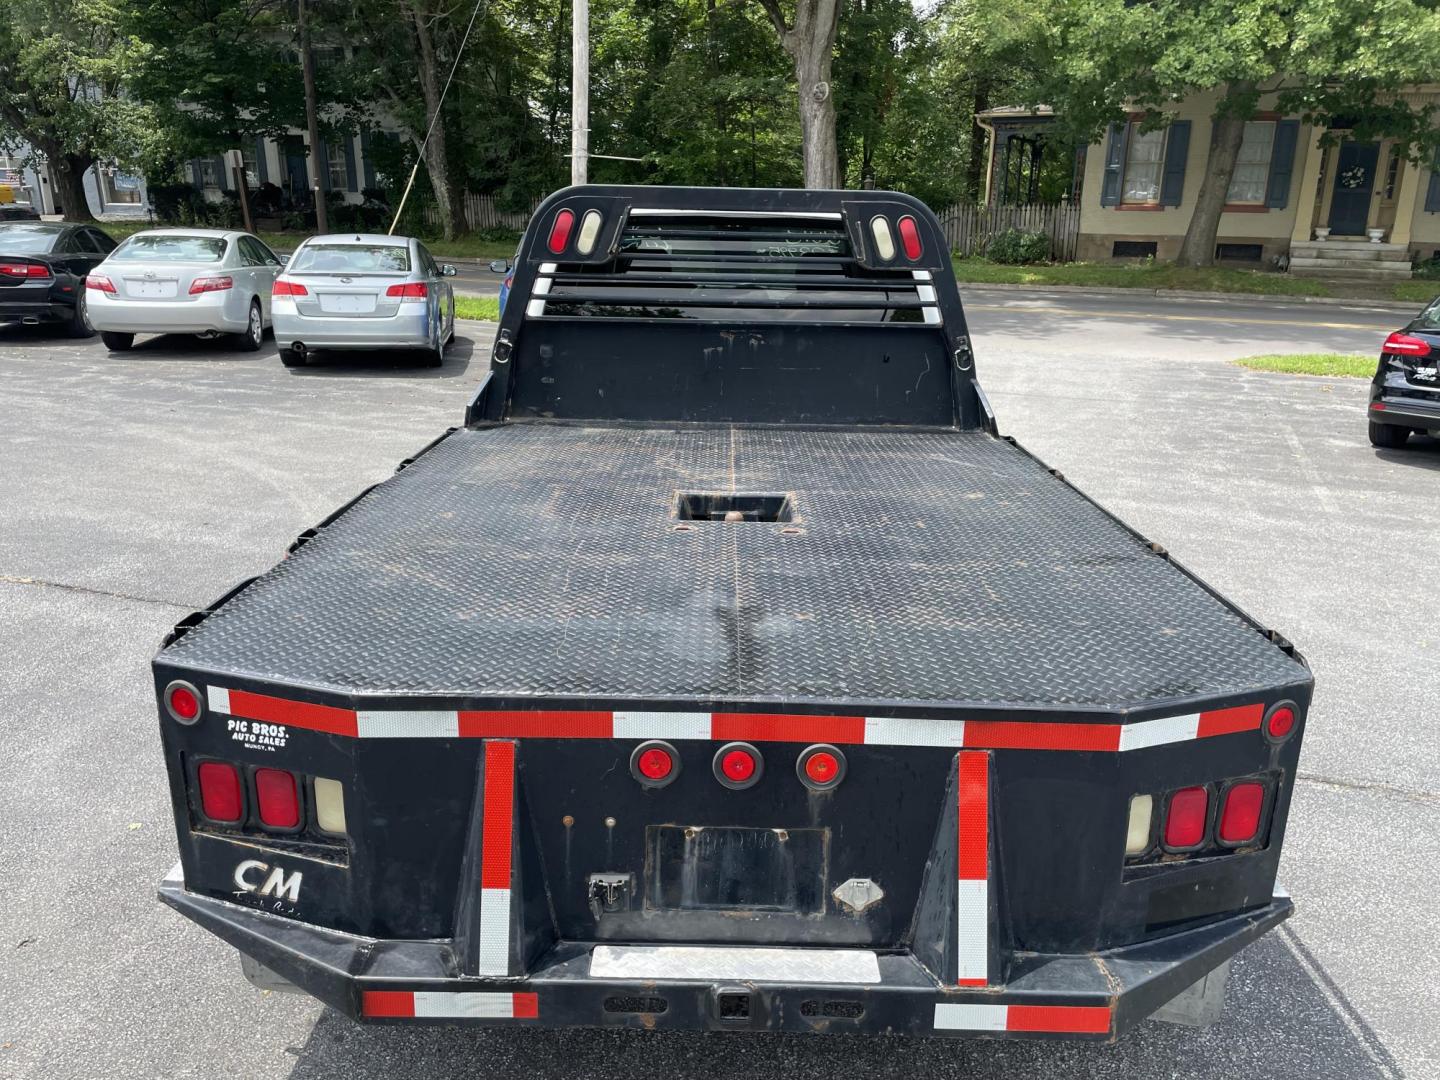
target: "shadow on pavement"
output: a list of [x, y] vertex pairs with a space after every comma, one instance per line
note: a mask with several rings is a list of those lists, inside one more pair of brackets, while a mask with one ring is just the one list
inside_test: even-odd
[[476, 342], [457, 334], [446, 350], [443, 366], [436, 368], [427, 366], [426, 357], [419, 351], [395, 350], [353, 351], [318, 351], [310, 356], [304, 367], [290, 369], [289, 373], [299, 377], [361, 378], [456, 378], [464, 375], [469, 368]]
[[1113, 1045], [1056, 1041], [1016, 1042], [920, 1038], [585, 1030], [554, 1031], [515, 1029], [363, 1027], [328, 1009], [322, 1013], [305, 1045], [297, 1049], [291, 1080], [338, 1077], [488, 1077], [583, 1078], [625, 1080], [652, 1077], [742, 1077], [749, 1080], [910, 1076], [920, 1078], [1063, 1080], [1108, 1077], [1123, 1080], [1256, 1077], [1271, 1080], [1399, 1080], [1404, 1076], [1393, 1058], [1288, 928], [1283, 927], [1243, 952], [1233, 967], [1224, 1021], [1204, 1031], [1147, 1021]]
[[1440, 439], [1412, 434], [1406, 446], [1402, 449], [1392, 450], [1375, 448], [1374, 452], [1376, 457], [1383, 461], [1435, 471], [1440, 471]]

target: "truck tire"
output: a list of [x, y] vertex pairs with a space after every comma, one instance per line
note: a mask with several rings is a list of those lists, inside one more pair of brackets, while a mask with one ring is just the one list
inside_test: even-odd
[[133, 346], [135, 334], [126, 332], [101, 331], [100, 335], [103, 343], [109, 351], [127, 351]]
[[90, 338], [95, 332], [89, 322], [86, 307], [85, 293], [83, 287], [77, 298], [70, 318], [65, 325], [67, 336], [74, 338]]
[[262, 309], [258, 299], [252, 299], [249, 311], [246, 330], [239, 335], [239, 340], [241, 351], [252, 352], [259, 351], [263, 346], [264, 332]]
[[306, 354], [298, 351], [292, 348], [283, 348], [279, 350], [279, 354], [282, 364], [288, 368], [297, 368], [305, 366], [307, 362]]
[[1406, 444], [1410, 433], [1408, 428], [1395, 425], [1379, 423], [1370, 420], [1368, 427], [1369, 442], [1377, 448], [1398, 449], [1403, 448]]

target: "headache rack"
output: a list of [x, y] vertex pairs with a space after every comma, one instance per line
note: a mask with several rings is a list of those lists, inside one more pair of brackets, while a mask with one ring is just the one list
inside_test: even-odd
[[493, 378], [478, 393], [466, 421], [542, 418], [979, 427], [988, 424], [988, 413], [973, 382], [971, 352], [943, 235], [928, 209], [895, 193], [584, 187], [557, 192], [538, 209], [523, 241], [511, 293], [492, 355]]

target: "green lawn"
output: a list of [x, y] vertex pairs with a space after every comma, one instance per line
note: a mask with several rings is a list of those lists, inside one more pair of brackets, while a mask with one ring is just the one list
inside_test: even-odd
[[1393, 286], [1394, 296], [1396, 300], [1411, 301], [1419, 303], [1427, 303], [1440, 295], [1440, 281], [1430, 280], [1412, 280], [1398, 283]]
[[[427, 249], [438, 259], [457, 258], [488, 260], [509, 258], [514, 252], [518, 238], [497, 240], [472, 237], [462, 237], [450, 242], [439, 239], [423, 239]], [[278, 251], [290, 252], [310, 234], [301, 232], [273, 232], [263, 231], [256, 234], [271, 247]], [[145, 229], [157, 227], [147, 222], [101, 222], [100, 227], [117, 241]]]
[[455, 296], [455, 313], [457, 318], [487, 321], [499, 321], [499, 306], [498, 297], [485, 297]]
[[1320, 353], [1316, 354], [1267, 354], [1238, 359], [1234, 362], [1240, 366], [1256, 370], [1296, 374], [1369, 378], [1375, 374], [1377, 360], [1374, 356]]

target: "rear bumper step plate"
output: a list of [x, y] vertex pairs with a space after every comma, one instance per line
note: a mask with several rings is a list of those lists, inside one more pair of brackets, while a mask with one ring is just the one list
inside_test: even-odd
[[752, 948], [688, 946], [661, 947], [649, 946], [597, 946], [591, 955], [590, 978], [624, 980], [744, 982], [770, 982], [796, 984], [877, 984], [882, 982], [877, 954], [866, 950], [783, 948]]

